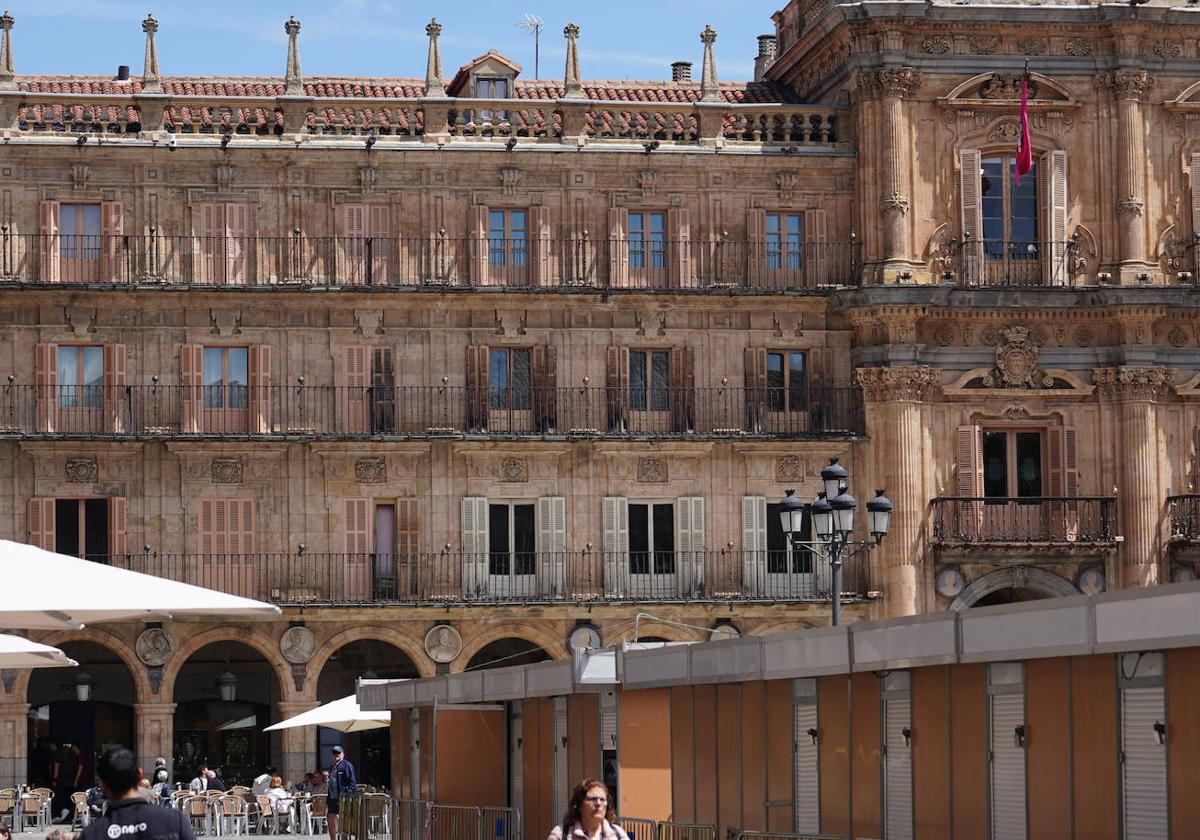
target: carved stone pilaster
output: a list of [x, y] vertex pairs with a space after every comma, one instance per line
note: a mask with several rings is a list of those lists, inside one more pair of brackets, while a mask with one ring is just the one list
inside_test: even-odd
[[1116, 368], [1098, 368], [1093, 371], [1094, 382], [1097, 387], [1097, 392], [1101, 399], [1117, 401], [1159, 401], [1165, 397], [1174, 381], [1175, 370], [1169, 368], [1157, 367], [1120, 367]]
[[1098, 79], [1098, 83], [1109, 90], [1116, 99], [1125, 100], [1144, 101], [1156, 82], [1147, 71], [1139, 69], [1119, 70], [1102, 74]]
[[908, 366], [902, 367], [858, 368], [855, 373], [856, 383], [863, 388], [866, 400], [870, 402], [911, 401], [924, 401], [940, 383], [940, 376], [937, 370], [928, 366]]
[[921, 86], [921, 75], [913, 68], [903, 67], [904, 68], [864, 71], [858, 75], [858, 86], [860, 97], [866, 99], [873, 99], [887, 97], [913, 98]]

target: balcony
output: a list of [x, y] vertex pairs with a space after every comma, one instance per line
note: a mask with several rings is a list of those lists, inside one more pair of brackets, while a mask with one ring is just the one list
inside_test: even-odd
[[1167, 501], [1171, 527], [1171, 533], [1170, 538], [1172, 542], [1189, 543], [1200, 541], [1200, 494], [1189, 494], [1185, 495], [1168, 496]]
[[0, 436], [101, 439], [254, 438], [286, 439], [577, 438], [647, 439], [713, 438], [796, 439], [861, 436], [866, 432], [860, 389], [810, 386], [803, 404], [784, 411], [782, 394], [773, 389], [713, 388], [631, 390], [601, 387], [507, 389], [469, 386], [183, 386], [179, 385], [67, 386], [0, 384]]
[[0, 285], [97, 288], [194, 288], [248, 290], [327, 289], [375, 291], [480, 289], [502, 291], [663, 292], [765, 294], [824, 291], [858, 285], [861, 262], [858, 242], [781, 245], [776, 241], [641, 240], [576, 237], [553, 239], [450, 238], [435, 234], [417, 238], [271, 237], [267, 236], [210, 238], [170, 235], [79, 236], [0, 233]]
[[1070, 287], [1088, 285], [1085, 259], [1075, 238], [1064, 242], [1042, 241], [968, 240], [962, 242], [950, 241], [943, 244], [937, 263], [941, 267], [940, 281], [967, 287]]
[[1116, 543], [1116, 497], [940, 497], [932, 500], [932, 543], [943, 549], [976, 549], [981, 547], [1042, 548], [1064, 551], [1114, 547]]
[[[283, 554], [219, 555], [181, 554], [130, 555], [108, 558], [114, 566], [287, 606], [342, 605], [466, 605], [552, 603], [689, 602], [815, 602], [830, 600], [830, 568], [819, 560], [802, 562], [781, 552], [746, 552], [724, 551], [606, 554], [602, 552], [475, 555], [450, 552], [411, 555]], [[843, 571], [844, 598], [863, 600], [871, 589], [867, 558], [858, 556], [846, 559]]]

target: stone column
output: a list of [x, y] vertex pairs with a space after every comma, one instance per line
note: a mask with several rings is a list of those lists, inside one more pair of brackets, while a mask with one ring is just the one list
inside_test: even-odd
[[28, 782], [27, 748], [29, 703], [6, 702], [0, 706], [0, 787], [8, 788]]
[[[147, 775], [152, 771], [157, 757], [166, 758], [168, 770], [173, 776], [174, 715], [176, 708], [176, 703], [135, 703], [134, 708], [135, 716], [136, 754], [139, 765]], [[180, 768], [182, 772], [192, 768]]]
[[[924, 486], [925, 459], [923, 410], [922, 404], [941, 380], [936, 369], [926, 366], [903, 367], [859, 368], [856, 372], [857, 382], [864, 389], [869, 433], [875, 441], [874, 477], [876, 488], [885, 489], [894, 506], [889, 533], [872, 555], [873, 569], [885, 588], [885, 613], [890, 617], [917, 614], [926, 601], [920, 568], [926, 551], [925, 514], [929, 498]], [[865, 501], [873, 495], [871, 487], [859, 487], [858, 496]]]
[[[285, 779], [294, 780], [301, 778], [304, 773], [318, 768], [309, 765], [314, 761], [315, 730], [311, 727], [299, 727], [280, 731], [282, 749], [279, 758], [278, 768]], [[316, 708], [322, 704], [315, 701], [279, 701], [277, 705], [281, 719], [286, 719]]]
[[1115, 210], [1118, 218], [1118, 237], [1120, 253], [1120, 282], [1125, 283], [1141, 283], [1139, 275], [1147, 275], [1153, 268], [1148, 264], [1144, 215], [1145, 189], [1144, 169], [1146, 156], [1144, 138], [1144, 123], [1141, 106], [1154, 82], [1145, 70], [1118, 70], [1103, 77], [1116, 100], [1117, 120], [1117, 136], [1116, 159], [1118, 192]]
[[1160, 556], [1161, 552], [1160, 513], [1163, 496], [1159, 473], [1160, 436], [1155, 403], [1163, 400], [1173, 381], [1174, 370], [1166, 368], [1119, 367], [1095, 369], [1094, 378], [1101, 399], [1119, 402], [1121, 407], [1120, 463], [1118, 493], [1119, 530], [1124, 539], [1120, 549], [1121, 587], [1157, 585], [1160, 581]]

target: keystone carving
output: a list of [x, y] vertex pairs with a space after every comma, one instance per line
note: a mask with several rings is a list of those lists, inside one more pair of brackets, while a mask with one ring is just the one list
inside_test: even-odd
[[939, 372], [930, 366], [911, 366], [904, 367], [858, 368], [855, 373], [856, 383], [863, 388], [866, 400], [873, 402], [902, 401], [924, 401], [934, 388], [940, 384]]
[[1174, 382], [1174, 370], [1169, 368], [1155, 367], [1121, 367], [1117, 368], [1098, 368], [1093, 371], [1093, 378], [1101, 398], [1124, 401], [1157, 401], [1163, 399]]
[[527, 463], [523, 458], [513, 457], [503, 458], [500, 464], [500, 469], [501, 479], [506, 482], [517, 483], [526, 482], [529, 480]]
[[1027, 327], [1013, 326], [1002, 330], [1002, 342], [996, 347], [996, 367], [983, 381], [984, 387], [1015, 388], [1048, 388], [1054, 385], [1052, 377], [1048, 377], [1038, 368], [1039, 354], [1038, 342]]
[[214, 458], [211, 464], [211, 482], [216, 483], [227, 484], [242, 483], [244, 476], [242, 460], [235, 458]]
[[94, 484], [98, 482], [98, 465], [96, 459], [69, 459], [66, 463], [66, 481], [70, 483], [89, 484]]
[[[980, 87], [980, 97], [989, 100], [1020, 100], [1021, 94], [1022, 74], [1013, 74], [997, 73]], [[1028, 99], [1036, 99], [1038, 89], [1036, 84], [1031, 81], [1028, 88]]]

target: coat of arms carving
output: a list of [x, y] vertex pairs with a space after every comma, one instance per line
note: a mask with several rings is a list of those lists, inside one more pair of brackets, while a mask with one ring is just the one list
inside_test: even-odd
[[1039, 348], [1034, 336], [1028, 328], [1020, 326], [1011, 326], [1002, 330], [996, 350], [996, 367], [983, 381], [984, 387], [1015, 388], [1048, 388], [1054, 386], [1053, 378], [1045, 375], [1039, 368]]

